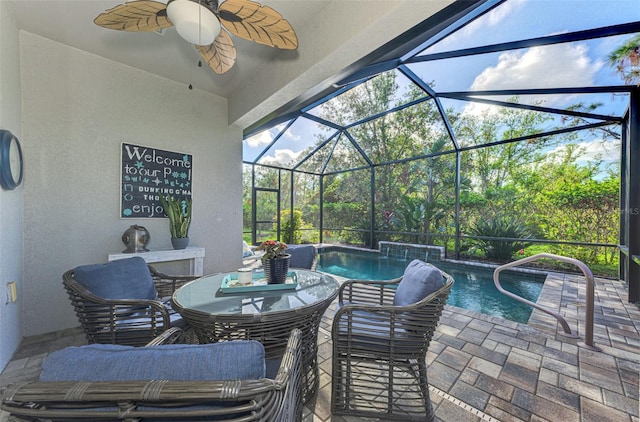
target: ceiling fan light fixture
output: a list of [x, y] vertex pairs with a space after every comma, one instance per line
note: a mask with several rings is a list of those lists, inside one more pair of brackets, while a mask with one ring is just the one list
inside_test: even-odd
[[221, 28], [220, 22], [213, 12], [204, 3], [204, 1], [192, 0], [172, 0], [166, 5], [167, 16], [174, 25], [179, 35], [191, 44], [204, 46], [212, 44], [220, 32]]

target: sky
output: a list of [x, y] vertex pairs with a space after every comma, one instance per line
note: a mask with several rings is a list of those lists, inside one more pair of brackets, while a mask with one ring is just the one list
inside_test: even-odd
[[[622, 79], [607, 63], [607, 55], [632, 35], [565, 44], [530, 48], [504, 52], [412, 64], [409, 68], [427, 82], [433, 81], [437, 92], [495, 89], [623, 85]], [[492, 11], [436, 43], [421, 54], [425, 54], [563, 33], [636, 21], [640, 21], [640, 0], [508, 0]], [[308, 134], [320, 133], [315, 124], [303, 120], [295, 123], [278, 141], [261, 162], [275, 159], [281, 163], [301, 158], [300, 152], [315, 142], [315, 137]], [[605, 103], [597, 112], [603, 114], [621, 115], [626, 108], [628, 100], [625, 96], [614, 96], [610, 94], [571, 95], [520, 98], [521, 102], [543, 101], [544, 107], [563, 108], [580, 101], [590, 102], [596, 101]], [[268, 145], [279, 130], [272, 129], [245, 140], [243, 155], [244, 161], [251, 161]], [[612, 145], [605, 145], [597, 139], [585, 140], [585, 157], [603, 155], [606, 160], [616, 160], [619, 153]], [[457, 101], [460, 112], [474, 114], [484, 112], [492, 106]]]

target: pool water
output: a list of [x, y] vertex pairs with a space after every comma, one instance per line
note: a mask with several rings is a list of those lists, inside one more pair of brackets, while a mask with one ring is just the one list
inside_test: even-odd
[[[448, 304], [470, 310], [522, 323], [527, 323], [533, 308], [517, 301], [499, 292], [493, 281], [493, 270], [469, 265], [463, 265], [440, 262], [437, 267], [451, 275], [455, 281], [448, 299]], [[410, 261], [385, 256], [373, 252], [328, 248], [319, 250], [318, 270], [351, 279], [361, 279], [384, 280], [400, 277]], [[525, 273], [520, 274], [503, 272], [500, 277], [500, 282], [504, 289], [520, 296], [535, 303], [542, 289], [545, 275], [538, 276]]]

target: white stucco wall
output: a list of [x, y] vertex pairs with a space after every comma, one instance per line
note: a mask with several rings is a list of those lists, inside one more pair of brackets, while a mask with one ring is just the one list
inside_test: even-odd
[[[0, 370], [9, 361], [22, 336], [22, 310], [24, 306], [22, 265], [23, 261], [23, 223], [23, 187], [21, 186], [12, 191], [0, 191]], [[11, 5], [4, 1], [0, 1], [0, 129], [10, 130], [20, 140], [23, 147], [27, 144], [22, 137], [21, 124], [21, 106], [18, 31]], [[15, 281], [18, 289], [18, 301], [14, 303], [5, 303], [6, 284], [11, 281]]]
[[185, 86], [29, 33], [20, 32], [20, 43], [23, 89], [23, 133], [27, 169], [24, 187], [25, 286], [24, 299], [24, 335], [28, 336], [77, 326], [78, 322], [62, 287], [61, 276], [65, 271], [78, 265], [106, 261], [107, 254], [124, 250], [120, 235], [132, 224], [143, 224], [151, 233], [150, 249], [171, 248], [167, 219], [119, 219], [120, 146], [124, 142], [193, 154], [193, 221], [190, 232], [191, 244], [206, 247], [205, 273], [238, 268], [241, 255], [241, 131], [227, 126], [227, 99], [196, 90], [188, 90]]

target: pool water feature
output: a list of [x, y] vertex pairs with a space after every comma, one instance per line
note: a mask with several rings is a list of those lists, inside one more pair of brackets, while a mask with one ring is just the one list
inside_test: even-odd
[[[452, 276], [455, 281], [447, 303], [454, 306], [522, 323], [527, 323], [533, 308], [517, 301], [499, 292], [493, 283], [493, 270], [477, 266], [451, 263], [440, 261], [433, 264]], [[352, 248], [319, 248], [318, 270], [351, 279], [385, 280], [400, 277], [410, 261], [400, 258], [388, 257], [377, 252], [359, 251]], [[536, 302], [544, 283], [545, 276], [520, 272], [509, 271], [501, 273], [500, 281], [504, 289], [516, 294], [532, 302]]]

